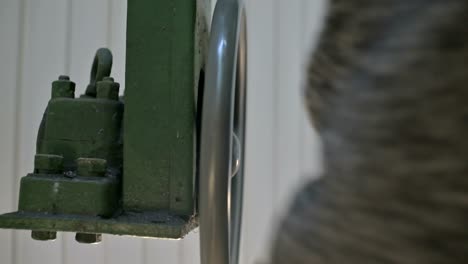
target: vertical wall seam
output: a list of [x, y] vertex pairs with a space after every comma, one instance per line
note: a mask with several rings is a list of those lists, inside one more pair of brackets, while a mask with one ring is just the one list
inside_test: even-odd
[[[14, 134], [13, 173], [12, 178], [13, 176], [13, 200], [12, 198], [13, 207], [16, 207], [17, 203], [19, 185], [18, 184], [20, 152], [20, 134], [19, 132], [21, 128], [20, 116], [21, 104], [21, 95], [23, 74], [24, 66], [23, 68], [24, 60], [25, 38], [26, 26], [25, 19], [26, 5], [25, 0], [19, 0], [18, 32], [18, 43], [16, 73], [16, 89], [14, 95], [15, 104], [14, 123]], [[16, 246], [18, 239], [18, 231], [13, 231], [14, 233], [11, 238], [12, 252], [12, 262], [17, 264], [17, 258], [18, 250]]]
[[178, 243], [178, 255], [179, 255], [177, 260], [178, 264], [185, 264], [187, 263], [183, 263], [185, 258], [185, 251], [187, 247], [186, 248], [187, 238], [186, 236], [183, 241], [178, 241], [181, 243]]
[[66, 75], [70, 75], [71, 73], [71, 61], [72, 39], [72, 35], [73, 17], [72, 6], [73, 8], [73, 3], [71, 0], [67, 0], [66, 3], [66, 28], [65, 37], [66, 35], [65, 44], [64, 54], [65, 62], [65, 69], [64, 71]]
[[279, 181], [278, 168], [280, 160], [279, 157], [278, 141], [279, 133], [278, 134], [279, 126], [279, 107], [278, 109], [279, 101], [279, 91], [280, 87], [279, 83], [280, 81], [279, 66], [281, 62], [280, 51], [281, 53], [280, 40], [281, 31], [280, 28], [280, 24], [281, 18], [279, 4], [281, 0], [275, 0], [273, 6], [273, 14], [272, 18], [273, 32], [273, 37], [272, 41], [273, 45], [272, 50], [273, 66], [272, 70], [273, 76], [273, 110], [272, 108], [273, 116], [272, 114], [273, 123], [272, 136], [273, 140], [272, 145], [273, 149], [272, 154], [273, 179], [272, 188], [272, 205], [273, 213], [276, 213], [278, 201], [277, 196], [279, 192]]
[[148, 262], [147, 251], [147, 247], [148, 245], [146, 239], [143, 239], [141, 250], [142, 258], [142, 263], [145, 264], [149, 264]]
[[[306, 83], [306, 70], [301, 70], [301, 76], [300, 83], [301, 87], [299, 96], [301, 101], [301, 116], [299, 126], [299, 136], [300, 142], [305, 142], [307, 121], [307, 117], [303, 107], [305, 107], [303, 95]], [[300, 44], [301, 54], [301, 58], [307, 57], [306, 37], [307, 27], [308, 29], [306, 16], [307, 0], [302, 0], [301, 3], [300, 19], [301, 27]], [[301, 174], [305, 174], [305, 165], [306, 161], [305, 148], [305, 144], [299, 144], [300, 170]], [[305, 68], [307, 64], [306, 60], [302, 59], [301, 64], [301, 69]], [[300, 175], [302, 179], [304, 175]]]
[[113, 20], [114, 16], [113, 11], [113, 0], [108, 0], [107, 3], [107, 23], [106, 42], [106, 46], [110, 48], [112, 48], [111, 45], [112, 44], [113, 32], [114, 27], [113, 26]]

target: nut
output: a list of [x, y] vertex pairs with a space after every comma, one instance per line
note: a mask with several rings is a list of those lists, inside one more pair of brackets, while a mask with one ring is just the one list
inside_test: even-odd
[[34, 165], [35, 169], [35, 173], [42, 174], [61, 174], [63, 171], [63, 156], [46, 154], [36, 154], [35, 157]]
[[75, 240], [80, 243], [87, 244], [96, 244], [101, 242], [102, 240], [102, 235], [100, 234], [96, 234], [80, 233], [76, 233]]
[[52, 98], [74, 98], [75, 96], [75, 83], [70, 81], [70, 80], [69, 76], [64, 75], [60, 75], [58, 79], [52, 83]]
[[91, 158], [78, 158], [77, 161], [77, 172], [78, 176], [93, 177], [104, 177], [106, 173], [107, 167], [107, 161], [103, 159]]
[[40, 241], [46, 241], [55, 240], [56, 238], [57, 233], [56, 232], [42, 231], [32, 231], [31, 234], [32, 239]]
[[103, 99], [114, 100], [116, 101], [119, 100], [119, 92], [120, 84], [116, 82], [113, 81], [115, 80], [111, 77], [106, 77], [101, 81], [97, 82], [97, 96], [95, 96], [99, 99]]

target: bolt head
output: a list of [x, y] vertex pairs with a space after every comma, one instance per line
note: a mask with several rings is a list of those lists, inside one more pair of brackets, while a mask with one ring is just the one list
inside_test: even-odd
[[58, 79], [52, 83], [52, 98], [74, 98], [75, 96], [75, 86], [76, 86], [74, 82], [71, 82], [69, 76], [61, 75]]
[[100, 234], [96, 234], [80, 233], [76, 233], [75, 240], [80, 243], [85, 244], [96, 244], [101, 242], [102, 240], [102, 235]]
[[115, 101], [119, 100], [119, 92], [120, 84], [116, 82], [113, 81], [115, 80], [111, 77], [105, 77], [102, 81], [98, 82], [97, 83], [97, 96], [96, 96], [98, 99], [102, 99], [115, 100]]
[[57, 233], [56, 232], [42, 231], [32, 231], [31, 234], [32, 239], [40, 241], [48, 241], [55, 240], [56, 238]]
[[63, 173], [63, 156], [58, 155], [42, 154], [36, 154], [35, 157], [34, 165], [35, 169], [35, 173], [46, 174], [59, 174]]
[[101, 177], [105, 176], [107, 168], [107, 161], [103, 159], [91, 158], [80, 158], [78, 159], [77, 160], [77, 172], [78, 176], [91, 177]]

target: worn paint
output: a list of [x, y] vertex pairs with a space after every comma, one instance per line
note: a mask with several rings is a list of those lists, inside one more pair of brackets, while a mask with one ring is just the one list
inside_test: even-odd
[[129, 1], [127, 21], [127, 64], [125, 97], [126, 107], [124, 121], [125, 125], [124, 166], [123, 205], [125, 210], [148, 211], [168, 210], [180, 215], [190, 216], [194, 214], [194, 159], [195, 147], [194, 138], [195, 112], [194, 73], [196, 68], [194, 59], [195, 41], [196, 1], [177, 0], [173, 1], [162, 1], [143, 0], [139, 1]]
[[[86, 95], [75, 98], [75, 83], [66, 75], [53, 82], [52, 97], [47, 107], [38, 133], [36, 163], [34, 172], [22, 178], [18, 212], [0, 216], [0, 228], [33, 229], [33, 235], [66, 231], [82, 234], [102, 234], [133, 235], [149, 237], [180, 238], [197, 226], [195, 207], [196, 135], [195, 123], [197, 95], [200, 76], [205, 60], [210, 16], [209, 0], [187, 1], [130, 1], [128, 7], [127, 80], [126, 84], [125, 115], [123, 98], [118, 98], [119, 84], [109, 77], [113, 57], [107, 49], [98, 49]], [[125, 151], [121, 151], [125, 141]]]

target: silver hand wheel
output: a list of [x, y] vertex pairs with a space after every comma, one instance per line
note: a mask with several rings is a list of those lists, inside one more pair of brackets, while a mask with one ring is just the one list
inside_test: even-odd
[[244, 8], [241, 0], [218, 0], [213, 16], [207, 64], [201, 126], [199, 208], [201, 264], [238, 264], [242, 213], [243, 188], [244, 146], [245, 109], [246, 101], [246, 17]]

